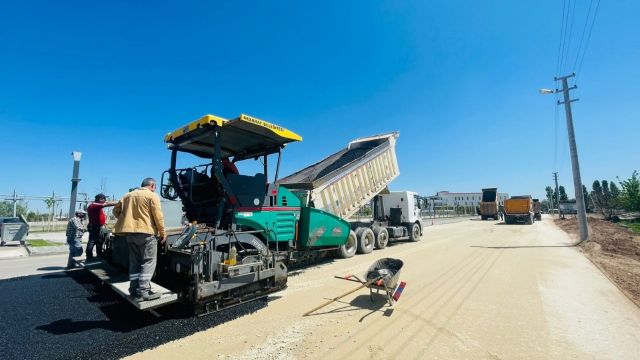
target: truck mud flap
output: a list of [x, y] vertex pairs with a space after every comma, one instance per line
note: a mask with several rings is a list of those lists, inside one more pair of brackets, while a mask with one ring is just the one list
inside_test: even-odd
[[178, 301], [178, 294], [171, 291], [151, 281], [151, 291], [161, 294], [160, 298], [152, 300], [136, 302], [129, 295], [129, 283], [128, 274], [111, 265], [102, 259], [87, 261], [77, 261], [79, 265], [93, 274], [102, 281], [110, 286], [117, 294], [121, 296], [138, 309], [144, 311], [151, 310], [174, 303]]

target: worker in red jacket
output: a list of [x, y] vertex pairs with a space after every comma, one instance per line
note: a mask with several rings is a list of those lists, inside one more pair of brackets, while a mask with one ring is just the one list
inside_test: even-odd
[[89, 239], [86, 250], [86, 256], [87, 260], [93, 259], [93, 248], [96, 247], [96, 252], [98, 257], [102, 256], [101, 232], [106, 222], [106, 215], [103, 208], [116, 205], [118, 203], [114, 201], [107, 201], [105, 194], [97, 194], [95, 197], [95, 201], [90, 204], [87, 208], [88, 220], [88, 225], [87, 229], [89, 233]]

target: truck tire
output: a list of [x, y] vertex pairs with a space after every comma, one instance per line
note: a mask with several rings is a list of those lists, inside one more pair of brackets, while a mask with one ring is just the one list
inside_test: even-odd
[[506, 215], [505, 215], [504, 219], [504, 223], [506, 224], [510, 224], [510, 217]]
[[378, 249], [384, 249], [387, 245], [389, 241], [389, 236], [388, 231], [386, 228], [382, 227], [377, 227], [374, 232], [375, 238], [375, 248]]
[[487, 217], [483, 215], [481, 215], [481, 220], [484, 220], [482, 221], [487, 220]]
[[409, 231], [409, 237], [410, 241], [415, 242], [420, 241], [421, 231], [420, 227], [417, 223], [411, 224], [413, 225], [407, 226], [407, 227]]
[[375, 236], [373, 232], [370, 228], [365, 228], [359, 233], [358, 240], [358, 245], [357, 247], [358, 253], [363, 254], [371, 253], [373, 250], [375, 242]]
[[339, 247], [337, 251], [339, 258], [350, 258], [354, 256], [356, 252], [357, 248], [357, 238], [355, 233], [352, 229], [349, 234], [347, 242]]
[[527, 220], [527, 224], [530, 225], [532, 225], [534, 223], [534, 219], [532, 215], [530, 215]]

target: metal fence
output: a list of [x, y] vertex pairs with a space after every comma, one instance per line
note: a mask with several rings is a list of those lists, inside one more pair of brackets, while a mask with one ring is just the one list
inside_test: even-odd
[[[4, 212], [0, 216], [24, 216], [30, 224], [34, 224], [34, 228], [53, 228], [57, 229], [60, 227], [59, 222], [63, 222], [66, 227], [66, 222], [69, 218], [70, 202], [70, 198], [61, 196], [55, 193], [47, 196], [35, 195], [21, 195], [14, 192], [13, 194], [0, 194], [0, 202], [4, 202], [9, 204], [9, 208], [3, 207]], [[75, 209], [81, 209], [85, 210], [88, 204], [93, 201], [93, 197], [86, 193], [79, 193], [76, 202]], [[110, 216], [110, 208], [105, 208], [105, 212]], [[113, 196], [109, 196], [108, 199], [113, 199]]]

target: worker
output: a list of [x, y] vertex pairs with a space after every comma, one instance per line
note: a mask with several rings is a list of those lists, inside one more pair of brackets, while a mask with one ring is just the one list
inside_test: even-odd
[[143, 301], [157, 299], [161, 295], [151, 291], [150, 283], [156, 267], [158, 241], [164, 245], [166, 236], [162, 211], [159, 196], [155, 194], [156, 182], [153, 178], [145, 178], [142, 182], [140, 187], [124, 195], [113, 209], [113, 214], [117, 219], [114, 230], [115, 234], [126, 237], [129, 254], [129, 277], [130, 281], [129, 292], [134, 301]]
[[114, 201], [107, 201], [105, 194], [97, 194], [95, 197], [95, 201], [88, 205], [87, 210], [88, 224], [87, 229], [89, 233], [89, 238], [86, 251], [86, 256], [87, 260], [91, 260], [94, 257], [93, 252], [94, 244], [96, 247], [96, 253], [98, 257], [102, 257], [102, 250], [101, 233], [106, 222], [106, 215], [104, 211], [105, 207], [115, 206], [118, 203]]
[[86, 229], [83, 220], [85, 218], [86, 212], [82, 210], [77, 210], [74, 217], [70, 219], [67, 226], [66, 233], [67, 243], [69, 247], [69, 252], [68, 261], [66, 269], [68, 270], [77, 267], [74, 257], [81, 256], [83, 251], [82, 246], [82, 237]]
[[221, 162], [222, 162], [223, 167], [222, 171], [224, 176], [226, 177], [227, 175], [232, 174], [238, 175], [239, 171], [235, 164], [227, 158], [223, 158]]

